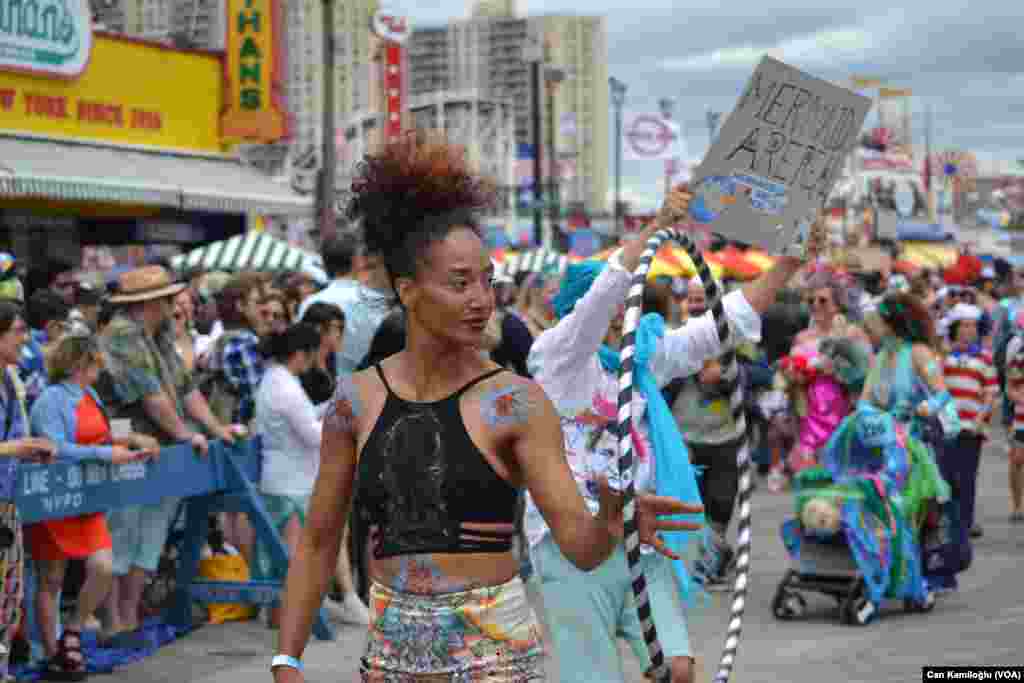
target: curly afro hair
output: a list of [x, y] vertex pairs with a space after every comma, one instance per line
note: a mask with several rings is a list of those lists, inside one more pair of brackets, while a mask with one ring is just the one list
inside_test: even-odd
[[493, 204], [495, 184], [471, 171], [463, 147], [450, 144], [438, 133], [416, 131], [382, 147], [379, 153], [369, 155], [361, 162], [352, 185], [352, 197], [347, 212], [349, 220], [362, 222], [366, 251], [382, 256], [393, 284], [398, 277], [413, 277], [426, 249], [434, 242], [443, 240], [454, 228], [467, 227], [480, 234], [478, 212]]

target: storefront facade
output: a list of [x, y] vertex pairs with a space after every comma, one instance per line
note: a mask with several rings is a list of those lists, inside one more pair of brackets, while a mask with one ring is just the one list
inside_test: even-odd
[[[83, 245], [155, 243], [190, 245], [226, 238], [244, 231], [254, 216], [295, 217], [312, 215], [312, 201], [239, 162], [230, 147], [246, 139], [222, 134], [234, 80], [224, 54], [176, 50], [160, 45], [92, 31], [87, 0], [39, 0], [40, 13], [36, 20], [16, 11], [0, 22], [0, 249], [34, 264], [54, 261], [75, 268]], [[286, 136], [288, 127], [278, 124], [273, 135]]]

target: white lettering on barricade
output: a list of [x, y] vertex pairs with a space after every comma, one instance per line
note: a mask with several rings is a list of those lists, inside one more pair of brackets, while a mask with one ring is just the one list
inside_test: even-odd
[[85, 465], [85, 481], [88, 486], [95, 486], [103, 483], [108, 480], [107, 466], [95, 463], [90, 463]]
[[[246, 511], [255, 529], [258, 543], [267, 545], [275, 563], [287, 567], [287, 550], [264, 507], [253, 482], [259, 481], [261, 456], [258, 438], [228, 446], [220, 442], [212, 442], [208, 455], [200, 457], [188, 444], [162, 448], [159, 457], [151, 461], [122, 464], [59, 462], [46, 465], [26, 465], [19, 467], [15, 501], [24, 524], [77, 516], [131, 506], [158, 503], [168, 496], [190, 499], [186, 509], [186, 540], [181, 543], [176, 595], [168, 616], [172, 623], [184, 626], [191, 623], [192, 601], [221, 602], [239, 602], [263, 605], [277, 604], [283, 587], [277, 582], [264, 581], [229, 583], [197, 581], [200, 550], [207, 536], [208, 515], [223, 510], [226, 505]], [[319, 615], [313, 630], [319, 639], [332, 639], [333, 634], [324, 616]], [[31, 605], [32, 597], [26, 596], [27, 603]]]
[[66, 471], [66, 476], [65, 483], [69, 489], [78, 489], [82, 487], [83, 481], [83, 472], [81, 467], [77, 465], [72, 465]]

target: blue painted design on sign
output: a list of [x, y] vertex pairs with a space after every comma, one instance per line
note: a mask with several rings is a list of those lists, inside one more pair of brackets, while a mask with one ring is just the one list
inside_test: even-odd
[[689, 207], [690, 215], [697, 221], [704, 224], [709, 224], [719, 220], [731, 206], [736, 205], [742, 195], [746, 195], [752, 208], [756, 211], [773, 215], [782, 215], [787, 203], [787, 189], [786, 184], [751, 174], [736, 174], [731, 176], [709, 176], [699, 181], [695, 190], [695, 196]]
[[689, 211], [692, 217], [700, 223], [709, 224], [715, 222], [723, 215], [727, 208], [736, 202], [736, 183], [732, 177], [724, 176], [709, 176], [700, 180], [695, 190], [695, 195], [689, 206]]

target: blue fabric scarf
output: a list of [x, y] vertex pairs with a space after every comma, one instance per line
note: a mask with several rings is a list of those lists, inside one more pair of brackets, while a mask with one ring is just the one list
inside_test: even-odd
[[[700, 504], [701, 500], [696, 478], [698, 473], [690, 462], [688, 451], [674, 416], [648, 366], [649, 362], [665, 332], [665, 322], [659, 314], [651, 313], [641, 319], [637, 328], [634, 361], [634, 385], [646, 402], [645, 418], [656, 464], [656, 495], [673, 497], [688, 503]], [[685, 564], [686, 551], [694, 534], [702, 536], [702, 532], [673, 531], [662, 534], [666, 545], [683, 559], [673, 562], [682, 597], [688, 601], [691, 595], [692, 581]], [[604, 345], [599, 349], [599, 358], [605, 372], [618, 373], [620, 366], [619, 353]], [[679, 515], [672, 518], [704, 522], [703, 515]]]

